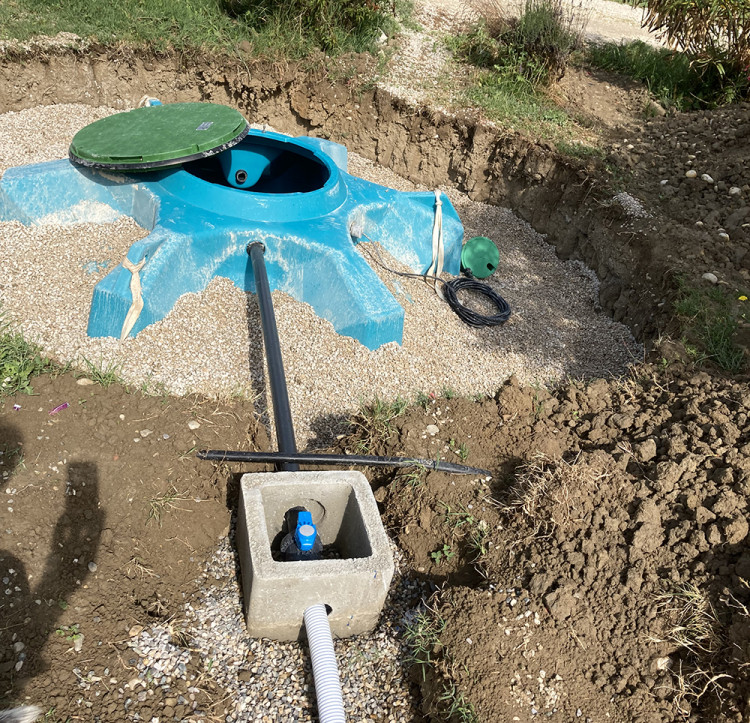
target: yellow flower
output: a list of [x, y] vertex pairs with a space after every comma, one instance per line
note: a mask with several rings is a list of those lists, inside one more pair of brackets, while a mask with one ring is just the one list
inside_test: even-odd
[[745, 300], [746, 302], [748, 298], [746, 295], [742, 295], [738, 297], [738, 300], [744, 302]]

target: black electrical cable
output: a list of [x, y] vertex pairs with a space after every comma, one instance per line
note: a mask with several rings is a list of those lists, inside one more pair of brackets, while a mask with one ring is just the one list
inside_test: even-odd
[[[447, 282], [439, 277], [398, 271], [385, 265], [379, 257], [378, 253], [362, 247], [378, 265], [390, 272], [400, 276], [414, 278], [421, 278], [426, 281], [436, 281], [443, 284], [443, 295], [446, 301], [463, 322], [474, 327], [492, 326], [499, 325], [507, 321], [511, 314], [510, 306], [503, 297], [491, 288], [488, 284], [478, 281], [468, 271], [464, 277], [459, 276]], [[481, 294], [488, 298], [497, 308], [497, 313], [490, 315], [485, 315], [471, 309], [460, 302], [457, 295], [461, 291], [469, 291]], [[372, 243], [372, 239], [364, 234], [362, 235]]]

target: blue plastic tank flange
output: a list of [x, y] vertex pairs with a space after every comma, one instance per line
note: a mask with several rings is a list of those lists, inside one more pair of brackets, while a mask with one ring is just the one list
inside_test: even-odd
[[[97, 222], [101, 217], [94, 200], [130, 217], [151, 233], [130, 247], [126, 257], [138, 270], [144, 305], [129, 333], [130, 337], [167, 315], [182, 294], [202, 291], [214, 276], [227, 277], [241, 289], [255, 291], [245, 248], [250, 241], [263, 241], [270, 286], [311, 305], [318, 315], [330, 321], [337, 333], [353, 337], [370, 349], [402, 340], [404, 311], [356, 246], [362, 232], [415, 272], [424, 274], [432, 262], [432, 233], [436, 204], [433, 192], [400, 192], [348, 175], [346, 147], [310, 136], [295, 138], [271, 132], [251, 131], [239, 145], [215, 157], [168, 170], [136, 174], [111, 173], [83, 168], [62, 160], [8, 169], [0, 180], [0, 220], [27, 224]], [[87, 330], [90, 336], [120, 336], [132, 302], [131, 271], [120, 263], [94, 287]], [[463, 227], [449, 199], [441, 193], [446, 273], [459, 274]]]

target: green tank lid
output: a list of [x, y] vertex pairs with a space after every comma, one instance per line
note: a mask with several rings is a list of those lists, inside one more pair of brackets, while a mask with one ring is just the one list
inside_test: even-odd
[[81, 129], [74, 137], [69, 150], [70, 160], [83, 166], [113, 170], [144, 170], [168, 167], [216, 154], [240, 142], [247, 134], [249, 127], [243, 115], [231, 107], [208, 103], [177, 103], [139, 108], [103, 118]]
[[470, 239], [463, 245], [461, 256], [461, 266], [463, 270], [470, 271], [475, 278], [482, 279], [489, 277], [497, 269], [500, 257], [498, 249], [494, 242], [486, 237], [478, 236]]

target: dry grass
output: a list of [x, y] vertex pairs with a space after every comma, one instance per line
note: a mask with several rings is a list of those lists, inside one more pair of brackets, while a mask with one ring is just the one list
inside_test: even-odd
[[510, 490], [507, 502], [501, 506], [501, 510], [507, 515], [515, 515], [520, 512], [532, 524], [535, 535], [548, 535], [559, 526], [564, 526], [581, 517], [581, 502], [584, 497], [580, 491], [594, 485], [608, 476], [606, 472], [582, 461], [578, 455], [571, 463], [561, 459], [552, 459], [540, 453], [519, 469], [514, 483]]
[[720, 669], [725, 661], [720, 660], [720, 655], [726, 646], [726, 632], [714, 606], [705, 592], [693, 583], [683, 583], [656, 597], [660, 612], [669, 618], [670, 624], [664, 638], [652, 638], [653, 642], [668, 642], [677, 646], [676, 655], [680, 656], [671, 668], [673, 683], [671, 690], [673, 703], [681, 715], [689, 715], [694, 704], [710, 691], [720, 699], [725, 691], [724, 683], [733, 677]]

